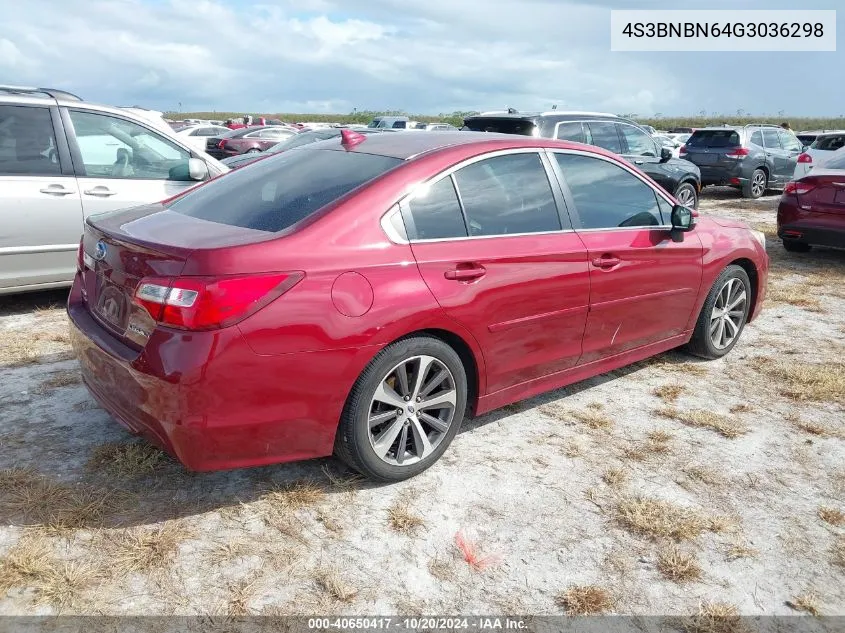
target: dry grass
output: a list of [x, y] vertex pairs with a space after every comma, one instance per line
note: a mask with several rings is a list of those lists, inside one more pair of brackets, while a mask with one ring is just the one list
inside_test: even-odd
[[0, 366], [4, 366], [12, 368], [22, 367], [36, 363], [39, 359], [40, 353], [36, 342], [26, 337], [21, 337], [18, 332], [8, 331], [0, 334]]
[[180, 545], [193, 535], [183, 523], [176, 521], [168, 521], [153, 528], [137, 527], [119, 532], [104, 544], [109, 556], [111, 568], [120, 575], [135, 572], [146, 572], [165, 569], [174, 562]]
[[29, 533], [19, 540], [0, 561], [0, 595], [5, 594], [10, 588], [31, 586], [35, 583], [40, 581], [50, 572], [52, 556], [48, 542], [43, 535], [36, 533]]
[[688, 552], [683, 551], [673, 544], [669, 544], [660, 548], [657, 553], [657, 569], [667, 579], [680, 583], [698, 580], [701, 576], [702, 572], [698, 562], [694, 555]]
[[566, 441], [562, 447], [562, 452], [566, 457], [573, 458], [582, 456], [586, 450], [583, 442], [579, 437]]
[[837, 509], [822, 507], [818, 511], [818, 515], [821, 520], [831, 525], [840, 527], [845, 525], [845, 513]]
[[773, 278], [766, 295], [766, 303], [770, 305], [789, 305], [801, 308], [811, 312], [819, 313], [824, 312], [822, 305], [814, 291], [806, 285], [786, 284], [781, 280]]
[[655, 430], [648, 433], [644, 442], [639, 442], [633, 445], [625, 447], [622, 451], [622, 455], [626, 458], [636, 461], [643, 461], [655, 455], [667, 454], [670, 450], [669, 442], [673, 438], [670, 433], [660, 430]]
[[685, 624], [684, 628], [689, 633], [743, 633], [748, 630], [741, 620], [736, 606], [720, 602], [708, 602], [700, 604], [698, 614]]
[[428, 568], [429, 572], [432, 576], [441, 581], [451, 581], [455, 579], [457, 570], [453, 560], [442, 560], [438, 558], [435, 558], [429, 561]]
[[599, 403], [592, 403], [583, 410], [570, 410], [563, 407], [556, 403], [552, 403], [539, 407], [540, 412], [558, 420], [569, 422], [573, 420], [581, 423], [594, 430], [607, 430], [613, 426], [613, 420], [602, 412], [604, 406]]
[[57, 389], [65, 387], [79, 385], [82, 381], [81, 375], [78, 370], [53, 372], [50, 377], [40, 383], [35, 389], [35, 393], [42, 395], [49, 393]]
[[407, 495], [401, 495], [388, 509], [388, 524], [392, 530], [406, 535], [414, 532], [425, 525], [424, 519], [420, 516], [414, 513], [410, 508], [410, 503]]
[[166, 456], [160, 449], [148, 443], [141, 441], [126, 443], [108, 443], [97, 446], [93, 449], [86, 465], [87, 469], [95, 472], [100, 471], [108, 475], [121, 478], [138, 478], [151, 474], [160, 468], [166, 461]]
[[840, 361], [836, 362], [809, 363], [792, 360], [777, 360], [770, 358], [757, 358], [752, 365], [765, 375], [778, 381], [778, 389], [781, 394], [788, 398], [799, 401], [845, 402], [845, 363]]
[[683, 410], [672, 407], [663, 407], [653, 411], [656, 415], [681, 422], [692, 427], [712, 429], [724, 437], [734, 439], [748, 432], [748, 428], [740, 422], [731, 417], [714, 413], [710, 411], [699, 409]]
[[741, 559], [754, 558], [758, 555], [758, 550], [743, 543], [737, 541], [729, 545], [726, 552], [726, 560], [733, 561]]
[[845, 433], [840, 430], [812, 420], [807, 421], [801, 418], [799, 414], [793, 412], [786, 415], [784, 419], [792, 424], [798, 429], [806, 433], [819, 437], [845, 437]]
[[83, 485], [72, 486], [61, 484], [30, 470], [17, 469], [0, 473], [0, 507], [4, 514], [20, 518], [27, 526], [43, 528], [52, 531], [61, 531], [102, 526], [106, 520], [113, 517], [123, 509], [127, 497], [113, 490], [96, 488]]
[[636, 534], [653, 539], [662, 538], [670, 538], [678, 541], [694, 539], [704, 532], [712, 529], [712, 522], [699, 511], [665, 501], [637, 496], [631, 496], [620, 499], [615, 505], [615, 518], [622, 527]]
[[568, 615], [576, 616], [601, 614], [611, 610], [613, 606], [613, 601], [609, 592], [604, 588], [593, 585], [584, 585], [580, 586], [572, 586], [555, 597], [555, 604], [563, 608]]
[[66, 608], [72, 608], [81, 601], [84, 593], [91, 588], [99, 576], [96, 570], [89, 564], [85, 562], [66, 562], [62, 563], [53, 563], [47, 567], [42, 575], [33, 582], [37, 604], [50, 604], [60, 611]]
[[821, 615], [817, 597], [813, 592], [809, 592], [796, 597], [794, 600], [786, 602], [787, 606], [794, 610], [807, 613], [817, 617]]
[[308, 480], [302, 480], [276, 488], [267, 493], [264, 497], [274, 508], [280, 511], [294, 512], [309, 507], [315, 506], [325, 499], [325, 488], [319, 483]]
[[602, 475], [602, 479], [608, 486], [620, 486], [626, 484], [630, 477], [629, 472], [622, 468], [608, 468]]
[[229, 586], [229, 595], [225, 609], [225, 615], [234, 617], [250, 615], [252, 612], [249, 607], [249, 600], [253, 597], [254, 589], [254, 581], [243, 580]]
[[838, 566], [845, 568], [845, 536], [839, 536], [835, 542], [832, 549], [832, 563]]
[[345, 583], [336, 570], [332, 569], [322, 570], [316, 575], [315, 580], [318, 588], [328, 597], [334, 601], [347, 603], [352, 602], [358, 593], [358, 590]]
[[733, 405], [729, 410], [731, 414], [745, 413], [753, 411], [753, 407], [747, 404], [741, 404]]
[[676, 402], [679, 396], [686, 392], [686, 387], [679, 384], [668, 384], [655, 388], [652, 392], [652, 394], [668, 403], [672, 403]]

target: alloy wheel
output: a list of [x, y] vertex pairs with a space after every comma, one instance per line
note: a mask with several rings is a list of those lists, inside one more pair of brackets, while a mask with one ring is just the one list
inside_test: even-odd
[[681, 205], [693, 208], [695, 204], [695, 194], [692, 188], [688, 187], [683, 187], [679, 192], [677, 198]]
[[421, 355], [406, 359], [394, 367], [384, 376], [372, 397], [368, 414], [369, 437], [371, 446], [381, 460], [395, 466], [405, 466], [419, 462], [434, 451], [446, 435], [454, 419], [457, 396], [455, 379], [448, 367], [434, 356]]
[[751, 188], [752, 194], [756, 197], [762, 196], [765, 191], [766, 183], [766, 175], [762, 172], [755, 172], [752, 179], [752, 183]]
[[747, 296], [745, 285], [740, 279], [734, 277], [727, 280], [718, 293], [711, 315], [709, 332], [713, 346], [720, 350], [726, 348], [734, 342], [738, 335], [745, 319]]

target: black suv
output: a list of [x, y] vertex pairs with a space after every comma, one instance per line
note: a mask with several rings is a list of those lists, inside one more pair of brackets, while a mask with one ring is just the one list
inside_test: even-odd
[[701, 183], [699, 168], [687, 161], [672, 157], [671, 150], [663, 147], [642, 128], [632, 121], [610, 114], [558, 111], [539, 113], [521, 113], [511, 110], [504, 112], [491, 112], [465, 117], [463, 130], [529, 135], [573, 141], [597, 146], [616, 153], [637, 166], [685, 206], [697, 207]]
[[743, 126], [725, 126], [701, 128], [694, 132], [681, 150], [681, 156], [700, 166], [702, 185], [729, 185], [740, 189], [745, 198], [759, 198], [768, 189], [781, 189], [792, 179], [798, 157], [804, 146], [792, 132], [775, 125], [761, 124], [750, 124]]

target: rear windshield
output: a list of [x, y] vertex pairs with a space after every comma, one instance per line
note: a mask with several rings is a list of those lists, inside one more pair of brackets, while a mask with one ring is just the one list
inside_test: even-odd
[[228, 225], [271, 232], [283, 231], [356, 188], [402, 163], [402, 159], [361, 153], [330, 150], [317, 150], [306, 147], [282, 153], [274, 157], [258, 161], [246, 169], [235, 170], [173, 201], [169, 206], [170, 210], [192, 217]]
[[845, 146], [845, 134], [836, 135], [819, 136], [811, 146], [812, 149], [831, 151], [835, 151]]
[[740, 138], [738, 133], [734, 130], [699, 130], [692, 134], [686, 143], [687, 146], [693, 148], [701, 147], [714, 148], [735, 147], [740, 145]]
[[464, 129], [473, 131], [512, 134], [531, 136], [534, 132], [535, 126], [533, 122], [528, 120], [514, 119], [506, 119], [486, 118], [484, 119], [471, 119], [465, 121]]

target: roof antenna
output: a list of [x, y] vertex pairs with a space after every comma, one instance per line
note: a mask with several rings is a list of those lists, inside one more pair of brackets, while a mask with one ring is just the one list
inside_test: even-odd
[[509, 114], [515, 114], [519, 112], [515, 109], [511, 107], [508, 107], [507, 112]]
[[341, 143], [347, 150], [351, 149], [365, 140], [366, 140], [366, 136], [347, 128], [341, 130]]
[[552, 110], [556, 110], [557, 108], [557, 104], [555, 104], [552, 106]]

